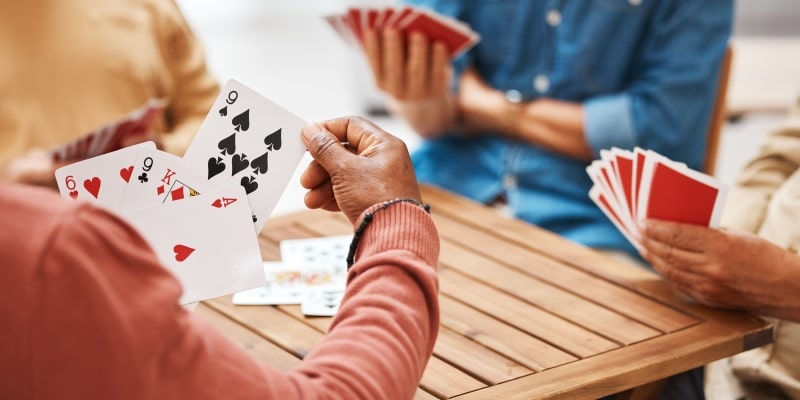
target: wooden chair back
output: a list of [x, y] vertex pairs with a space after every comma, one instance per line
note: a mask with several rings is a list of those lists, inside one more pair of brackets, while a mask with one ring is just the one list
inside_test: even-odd
[[720, 71], [718, 87], [708, 131], [707, 136], [707, 144], [703, 167], [703, 172], [709, 175], [714, 175], [716, 167], [719, 143], [722, 130], [725, 124], [727, 113], [726, 106], [726, 102], [730, 71], [733, 54], [733, 48], [729, 45], [724, 56]]

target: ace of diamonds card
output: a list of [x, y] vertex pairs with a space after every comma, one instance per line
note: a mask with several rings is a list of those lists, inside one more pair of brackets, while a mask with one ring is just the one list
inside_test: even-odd
[[297, 167], [305, 151], [301, 136], [301, 130], [305, 122], [236, 80], [228, 80], [200, 128], [197, 135], [183, 157], [183, 164], [198, 175], [221, 187], [232, 184], [244, 187], [250, 205], [252, 222], [259, 233]]

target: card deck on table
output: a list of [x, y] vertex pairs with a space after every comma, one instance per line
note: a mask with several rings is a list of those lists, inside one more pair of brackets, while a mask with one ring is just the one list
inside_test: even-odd
[[431, 41], [442, 41], [447, 47], [451, 57], [455, 57], [472, 47], [480, 40], [480, 36], [465, 24], [452, 18], [442, 15], [426, 9], [406, 7], [389, 8], [351, 7], [345, 13], [326, 16], [325, 19], [342, 38], [349, 43], [360, 47], [363, 42], [363, 33], [369, 29], [379, 30], [391, 28], [396, 29], [406, 35], [414, 31], [418, 31], [427, 35]]
[[251, 218], [257, 232], [260, 231], [295, 171], [305, 151], [301, 136], [301, 130], [305, 122], [236, 80], [229, 80], [199, 129], [198, 133], [183, 157], [183, 164], [198, 175], [219, 186], [234, 184], [244, 188], [251, 208]]
[[636, 148], [632, 151], [615, 149], [601, 151], [601, 159], [593, 161], [587, 168], [587, 173], [594, 183], [589, 193], [590, 197], [604, 213], [636, 248], [640, 248], [637, 223], [642, 220], [652, 218], [715, 227], [719, 225], [728, 187], [712, 177], [688, 168], [685, 164], [673, 161], [653, 151]]
[[337, 311], [345, 291], [347, 274], [346, 258], [352, 236], [334, 236], [320, 238], [285, 240], [280, 243], [282, 262], [287, 265], [300, 267], [303, 273], [304, 291], [301, 306], [303, 314], [313, 316], [333, 316]]
[[231, 302], [236, 305], [270, 305], [293, 304], [301, 304], [304, 296], [305, 290], [304, 276], [302, 270], [298, 267], [278, 262], [264, 262], [263, 265], [266, 278], [266, 285], [234, 294]]
[[133, 136], [147, 134], [151, 129], [153, 125], [163, 112], [166, 106], [166, 102], [159, 99], [153, 99], [124, 117], [120, 119], [107, 124], [77, 139], [50, 151], [51, 158], [56, 162], [79, 161], [120, 149], [126, 138]]
[[58, 187], [62, 197], [77, 200], [86, 200], [114, 210], [118, 209], [128, 184], [132, 176], [135, 162], [140, 152], [154, 150], [156, 145], [152, 142], [145, 142], [137, 145], [128, 147], [59, 168], [55, 172]]
[[173, 202], [121, 212], [123, 217], [145, 237], [163, 264], [179, 279], [185, 291], [179, 302], [185, 304], [263, 286], [266, 282], [260, 252], [251, 221], [249, 208], [244, 189], [238, 186], [231, 186], [223, 189], [207, 189], [202, 196], [193, 197], [180, 202]]

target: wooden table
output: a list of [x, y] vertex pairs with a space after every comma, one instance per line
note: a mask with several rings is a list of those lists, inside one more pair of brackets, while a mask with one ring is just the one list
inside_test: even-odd
[[[647, 398], [661, 388], [665, 377], [771, 342], [771, 327], [761, 319], [741, 313], [712, 310], [684, 301], [669, 285], [647, 270], [627, 265], [528, 224], [499, 214], [494, 210], [433, 188], [423, 188], [423, 197], [430, 205], [441, 236], [441, 254], [439, 263], [441, 319], [439, 336], [416, 397], [420, 399], [593, 399], [618, 392], [622, 398]], [[202, 303], [195, 312], [213, 323], [257, 358], [284, 370], [292, 369], [323, 338], [331, 319], [303, 317], [298, 306], [233, 306], [229, 296]], [[353, 229], [341, 214], [321, 211], [308, 211], [270, 219], [259, 240], [265, 260], [279, 260], [279, 240], [347, 234]]]

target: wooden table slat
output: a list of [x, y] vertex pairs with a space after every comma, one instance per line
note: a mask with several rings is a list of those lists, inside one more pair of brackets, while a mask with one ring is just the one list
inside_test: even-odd
[[200, 303], [195, 310], [194, 313], [221, 331], [228, 337], [232, 339], [261, 362], [267, 363], [271, 366], [283, 372], [287, 372], [300, 365], [301, 359], [286, 352], [279, 347], [265, 340], [260, 336], [223, 315], [216, 312], [204, 303]]
[[535, 371], [539, 371], [574, 361], [578, 358], [555, 347], [517, 328], [511, 326], [446, 296], [440, 296], [441, 325], [475, 341], [510, 359]]
[[487, 387], [486, 384], [470, 376], [436, 357], [432, 357], [428, 363], [423, 376], [420, 386], [427, 391], [439, 398], [446, 399], [468, 392]]
[[454, 331], [441, 327], [434, 350], [435, 355], [484, 382], [491, 384], [496, 384], [535, 372], [507, 358], [476, 342], [465, 337]]
[[620, 345], [569, 321], [531, 306], [525, 302], [458, 274], [447, 269], [440, 269], [440, 293], [450, 296], [502, 321], [532, 334], [541, 339], [565, 351], [580, 357], [585, 357], [619, 347]]
[[[513, 294], [517, 297], [550, 313], [561, 316], [618, 343], [628, 344], [643, 340], [660, 334], [661, 332], [643, 323], [636, 321], [600, 305], [511, 268], [461, 247], [445, 240], [442, 245], [442, 255], [439, 263], [447, 268], [456, 270], [508, 294]], [[611, 301], [624, 301], [624, 298]]]

